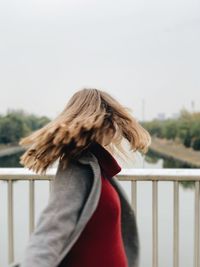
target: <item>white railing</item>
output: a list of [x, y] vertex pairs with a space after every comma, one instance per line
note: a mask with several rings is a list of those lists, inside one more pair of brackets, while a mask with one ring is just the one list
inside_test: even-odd
[[[200, 223], [199, 218], [200, 210], [200, 206], [199, 202], [200, 198], [200, 169], [123, 169], [116, 177], [121, 181], [131, 181], [131, 203], [137, 217], [137, 181], [152, 181], [152, 267], [158, 267], [158, 181], [172, 181], [174, 186], [173, 189], [173, 233], [173, 267], [179, 267], [179, 181], [195, 181], [195, 199], [194, 214], [195, 218], [194, 223], [194, 267], [200, 267], [200, 261], [199, 253], [200, 245], [200, 240], [199, 236], [200, 232]], [[23, 168], [0, 168], [0, 180], [4, 180], [8, 182], [8, 253], [8, 262], [10, 263], [14, 261], [14, 235], [13, 231], [14, 227], [13, 212], [13, 181], [26, 180], [29, 182], [29, 234], [34, 230], [35, 190], [35, 180], [49, 180], [50, 189], [51, 191], [51, 181], [55, 174], [56, 168], [49, 169], [46, 175], [38, 175], [30, 171]]]

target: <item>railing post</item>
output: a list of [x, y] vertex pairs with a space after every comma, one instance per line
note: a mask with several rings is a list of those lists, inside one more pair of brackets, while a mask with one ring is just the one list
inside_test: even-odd
[[200, 191], [199, 185], [199, 181], [195, 181], [195, 198], [194, 221], [194, 267], [198, 267], [200, 266], [199, 251], [199, 218], [199, 203], [200, 195], [199, 191]]
[[53, 182], [50, 178], [49, 183], [49, 193], [51, 193], [52, 189], [52, 182]]
[[35, 217], [35, 189], [34, 191], [35, 186], [35, 182], [34, 180], [30, 180], [29, 183], [29, 234], [30, 236], [34, 229]]
[[131, 184], [131, 203], [133, 208], [135, 212], [135, 217], [137, 217], [137, 186], [136, 181], [133, 181], [132, 179]]
[[8, 180], [8, 260], [9, 264], [14, 261], [14, 239], [13, 222], [13, 182], [12, 180]]
[[175, 267], [179, 267], [179, 182], [178, 180], [173, 182], [174, 184], [174, 212], [173, 219], [174, 217], [173, 228], [173, 266]]
[[152, 215], [152, 266], [154, 267], [158, 267], [158, 189], [157, 191], [158, 185], [158, 181], [154, 180], [156, 181], [152, 181], [152, 210], [153, 214]]

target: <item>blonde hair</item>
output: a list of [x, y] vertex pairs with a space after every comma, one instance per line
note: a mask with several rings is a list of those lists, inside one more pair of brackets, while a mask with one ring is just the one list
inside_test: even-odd
[[122, 139], [124, 138], [130, 143], [130, 148], [134, 151], [138, 150], [143, 153], [148, 152], [148, 147], [151, 143], [151, 138], [149, 134], [137, 121], [130, 113], [130, 109], [122, 105], [107, 92], [96, 89], [84, 88], [74, 93], [74, 94], [70, 99], [63, 111], [53, 120], [40, 129], [35, 131], [28, 136], [21, 139], [19, 144], [28, 148], [26, 152], [20, 157], [20, 163], [30, 169], [38, 173], [44, 174], [49, 166], [53, 164], [58, 159], [66, 167], [70, 159], [80, 156], [89, 146], [93, 141], [102, 144], [103, 136], [111, 132], [115, 133], [110, 143], [105, 147], [112, 153], [119, 151], [126, 156], [121, 143]]

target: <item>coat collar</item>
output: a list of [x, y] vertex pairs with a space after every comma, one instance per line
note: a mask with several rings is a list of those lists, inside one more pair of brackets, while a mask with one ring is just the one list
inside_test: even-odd
[[101, 169], [104, 175], [108, 178], [112, 177], [119, 173], [120, 172], [122, 168], [121, 167], [117, 161], [108, 150], [106, 150], [103, 146], [96, 142], [95, 142], [91, 144], [89, 149], [96, 157], [99, 163]]

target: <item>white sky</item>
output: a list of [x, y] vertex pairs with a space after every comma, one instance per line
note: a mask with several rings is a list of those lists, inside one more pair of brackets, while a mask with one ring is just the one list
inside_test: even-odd
[[191, 101], [195, 101], [195, 110], [200, 110], [200, 0], [156, 0], [150, 1], [134, 0], [103, 0], [99, 1], [79, 0], [47, 0], [17, 0], [1, 0], [0, 5], [0, 96], [0, 113], [5, 113], [8, 108], [21, 108], [39, 115], [46, 115], [53, 118], [62, 110], [69, 99], [74, 92], [84, 87], [95, 87], [106, 91], [110, 93], [125, 105], [131, 108], [138, 119], [142, 119], [142, 99], [145, 99], [145, 120], [151, 119], [163, 112], [169, 117], [184, 107], [191, 110]]

